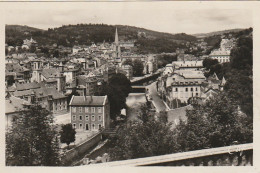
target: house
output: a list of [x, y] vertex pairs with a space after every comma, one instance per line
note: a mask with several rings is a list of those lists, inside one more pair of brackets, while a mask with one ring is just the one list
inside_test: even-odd
[[5, 99], [5, 126], [6, 130], [10, 128], [12, 126], [12, 122], [16, 119], [15, 118], [21, 114], [24, 109], [25, 111], [26, 106], [30, 105], [31, 104], [27, 101], [23, 99], [17, 98], [19, 97], [10, 96]]
[[219, 63], [231, 62], [230, 61], [230, 50], [225, 50], [217, 49], [219, 50], [214, 50], [210, 53], [209, 57], [213, 59], [217, 59]]
[[94, 77], [89, 77], [86, 75], [79, 75], [77, 78], [77, 82], [78, 86], [82, 86], [85, 90], [83, 94], [84, 95], [89, 95], [87, 96], [94, 95], [97, 90], [97, 86], [98, 80]]
[[[10, 76], [10, 75], [14, 77], [13, 78], [14, 82], [23, 83], [29, 82], [30, 80], [30, 70], [24, 67], [17, 63], [7, 63], [5, 67], [6, 72], [6, 76]], [[11, 84], [11, 82], [9, 81], [5, 81], [9, 84]], [[10, 78], [7, 77], [6, 79], [6, 80]]]
[[15, 91], [13, 95], [16, 97], [18, 97], [27, 101], [32, 104], [36, 103], [40, 104], [43, 108], [45, 108], [50, 111], [54, 113], [66, 112], [67, 110], [67, 97], [61, 93], [59, 92], [54, 88], [50, 88], [43, 86], [41, 88], [31, 89], [29, 90]]
[[71, 100], [69, 105], [70, 107], [71, 118], [71, 122], [74, 128], [79, 131], [97, 131], [100, 129], [106, 129], [110, 127], [110, 105], [107, 96], [73, 96]]
[[54, 87], [60, 92], [66, 91], [65, 90], [65, 84], [66, 84], [65, 80], [66, 76], [64, 76], [62, 72], [60, 70], [53, 68], [49, 68], [51, 69], [43, 69], [41, 73], [41, 81], [43, 81], [50, 87]]
[[190, 70], [199, 70], [203, 68], [203, 61], [174, 61], [173, 64], [174, 69]]

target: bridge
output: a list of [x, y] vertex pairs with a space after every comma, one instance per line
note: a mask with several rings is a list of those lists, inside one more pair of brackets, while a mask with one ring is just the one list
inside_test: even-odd
[[214, 148], [198, 150], [186, 152], [157, 156], [142, 158], [128, 160], [100, 163], [99, 166], [253, 166], [253, 143], [248, 144], [244, 144]]
[[146, 93], [146, 87], [144, 86], [132, 86], [132, 93]]
[[162, 69], [158, 69], [155, 73], [149, 74], [141, 77], [137, 77], [131, 80], [131, 85], [136, 85], [134, 86], [141, 85], [145, 85], [143, 86], [147, 85], [152, 82], [156, 80], [160, 75], [162, 71]]

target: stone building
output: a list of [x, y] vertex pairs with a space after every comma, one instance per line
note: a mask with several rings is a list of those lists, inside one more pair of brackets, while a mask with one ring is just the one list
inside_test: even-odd
[[107, 96], [73, 96], [70, 102], [70, 104], [71, 122], [74, 128], [79, 131], [97, 131], [101, 129], [106, 129], [110, 127], [110, 107], [109, 102]]

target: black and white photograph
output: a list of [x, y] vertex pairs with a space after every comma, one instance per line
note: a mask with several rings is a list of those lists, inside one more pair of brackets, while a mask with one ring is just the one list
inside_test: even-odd
[[3, 120], [4, 146], [4, 167], [24, 166], [83, 167], [98, 166], [102, 167], [123, 166], [139, 167], [144, 166], [170, 167], [191, 166], [197, 167], [234, 166], [254, 167], [256, 163], [253, 155], [256, 145], [253, 145], [253, 125], [258, 111], [254, 110], [253, 80], [256, 74], [253, 70], [253, 43], [256, 39], [255, 14], [252, 6], [237, 3], [225, 4], [191, 2], [162, 2], [31, 2], [5, 3], [4, 18], [4, 50], [5, 63], [4, 70], [5, 116]]

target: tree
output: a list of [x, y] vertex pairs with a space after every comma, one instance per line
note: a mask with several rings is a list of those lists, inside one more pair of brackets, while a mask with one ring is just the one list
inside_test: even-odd
[[202, 105], [195, 106], [193, 110], [188, 110], [186, 115], [187, 117], [187, 122], [181, 122], [175, 129], [176, 138], [180, 151], [188, 151], [201, 149], [208, 148], [212, 148], [232, 145], [234, 141], [236, 141], [241, 144], [244, 143], [251, 143], [253, 139], [252, 122], [245, 114], [239, 111], [239, 107], [235, 100], [230, 99], [226, 93], [221, 93], [215, 98], [210, 100]]
[[207, 70], [208, 70], [214, 65], [218, 64], [218, 60], [209, 58], [207, 58], [203, 60], [203, 65], [206, 69]]
[[129, 65], [133, 66], [133, 61], [130, 59], [126, 59], [123, 63], [123, 65]]
[[158, 121], [151, 117], [147, 114], [141, 116], [146, 117], [144, 121], [135, 121], [131, 123], [126, 127], [125, 125], [121, 126], [119, 131], [114, 138], [111, 139], [109, 154], [112, 160], [121, 160], [138, 158], [154, 156], [173, 153], [176, 149], [176, 144], [174, 138], [173, 132], [170, 130], [171, 126], [160, 121]]
[[6, 132], [6, 165], [21, 166], [34, 166], [38, 165], [51, 166], [59, 165], [59, 151], [58, 134], [54, 125], [53, 124], [53, 117], [51, 113], [39, 105], [33, 105], [23, 112], [14, 121], [12, 125], [11, 129]]
[[60, 133], [61, 137], [60, 136], [61, 143], [66, 143], [68, 146], [69, 149], [69, 145], [70, 143], [75, 141], [75, 137], [76, 131], [72, 126], [72, 124], [64, 124], [66, 125], [62, 125], [62, 129]]
[[110, 78], [109, 77], [108, 83], [104, 83], [101, 88], [100, 90], [101, 91], [95, 94], [102, 95], [108, 95], [108, 99], [110, 103], [110, 118], [114, 120], [116, 120], [116, 118], [120, 113], [121, 109], [125, 108], [126, 106], [126, 98], [131, 91], [131, 83], [124, 74], [119, 73], [115, 74]]
[[36, 47], [33, 45], [31, 45], [30, 49], [29, 49], [31, 53], [34, 53], [36, 51]]
[[135, 59], [133, 62], [133, 75], [136, 76], [142, 76], [144, 68], [144, 66], [141, 60]]
[[237, 48], [234, 48], [231, 52], [231, 66], [234, 68], [242, 70], [242, 69], [247, 68], [252, 68], [253, 58], [253, 42], [251, 37], [245, 37], [243, 36], [238, 39]]

